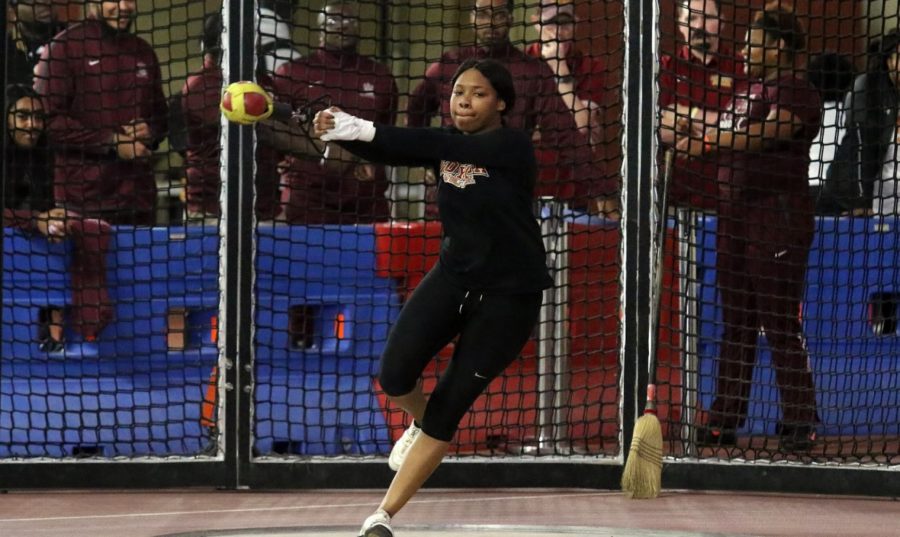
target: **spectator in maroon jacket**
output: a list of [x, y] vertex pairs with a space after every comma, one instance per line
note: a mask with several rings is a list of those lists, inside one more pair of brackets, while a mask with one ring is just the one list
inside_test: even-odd
[[[112, 319], [113, 313], [105, 282], [106, 270], [105, 258], [111, 227], [101, 220], [84, 218], [77, 214], [52, 206], [52, 179], [47, 161], [48, 153], [44, 132], [46, 118], [41, 100], [31, 87], [26, 85], [11, 85], [6, 88], [6, 116], [8, 139], [5, 144], [5, 158], [3, 226], [43, 235], [53, 243], [72, 238], [74, 244], [71, 268], [73, 305], [70, 312], [70, 320], [74, 329], [87, 339], [94, 339], [100, 330]], [[63, 310], [57, 306], [41, 309], [38, 338], [41, 349], [48, 352], [57, 352], [63, 349]]]
[[[396, 119], [398, 92], [395, 81], [387, 66], [359, 53], [359, 20], [357, 2], [345, 0], [328, 0], [317, 17], [320, 33], [319, 48], [308, 57], [285, 64], [276, 71], [273, 82], [276, 99], [297, 107], [327, 96], [330, 104], [338, 106], [350, 114], [383, 124], [393, 124]], [[275, 143], [286, 152], [281, 180], [283, 214], [288, 222], [302, 224], [332, 224], [373, 222], [388, 219], [390, 215], [386, 195], [388, 184], [384, 166], [367, 163], [335, 146], [324, 156], [313, 150], [311, 140], [295, 130], [288, 143]]]
[[[458, 66], [469, 58], [490, 58], [502, 62], [512, 74], [518, 99], [515, 108], [505, 116], [508, 127], [540, 132], [540, 142], [535, 149], [548, 152], [556, 158], [544, 160], [537, 189], [537, 196], [549, 196], [568, 201], [581, 209], [592, 209], [594, 198], [615, 196], [618, 189], [618, 181], [613, 177], [605, 177], [605, 172], [592, 160], [591, 148], [587, 136], [580, 133], [571, 111], [560, 96], [556, 78], [546, 63], [528, 55], [508, 41], [513, 18], [513, 0], [475, 0], [470, 20], [475, 29], [476, 45], [458, 48], [445, 52], [438, 61], [428, 66], [423, 80], [413, 91], [408, 101], [407, 112], [407, 125], [414, 127], [427, 126], [434, 115], [440, 115], [442, 124], [451, 125], [449, 98], [451, 91], [450, 82]], [[435, 189], [430, 187], [427, 198], [433, 202]], [[435, 207], [431, 202], [428, 216], [434, 216]]]
[[[723, 23], [718, 0], [680, 0], [678, 10], [678, 47], [674, 56], [662, 56], [659, 79], [661, 115], [659, 132], [663, 148], [672, 147], [677, 132], [685, 132], [691, 122], [712, 126], [717, 124], [719, 114], [730, 101], [736, 84], [743, 76], [743, 65], [735, 53], [722, 39], [720, 35]], [[701, 158], [687, 160], [679, 157], [675, 162], [668, 198], [669, 205], [715, 211], [718, 191], [716, 184], [717, 167], [714, 161]]]
[[[223, 84], [223, 78], [221, 66], [221, 43], [223, 28], [221, 14], [215, 13], [206, 17], [204, 24], [204, 34], [201, 44], [204, 52], [202, 69], [188, 76], [181, 94], [181, 107], [187, 132], [187, 142], [185, 152], [185, 161], [187, 220], [195, 222], [211, 222], [217, 220], [220, 213], [220, 137], [221, 115], [219, 107]], [[278, 212], [277, 179], [274, 168], [261, 161], [266, 149], [259, 143], [258, 150], [256, 181], [256, 200], [257, 218], [264, 220], [272, 220]], [[265, 160], [271, 160], [275, 157], [268, 155]]]
[[[579, 50], [575, 41], [576, 25], [579, 20], [572, 0], [542, 0], [531, 17], [540, 38], [526, 48], [526, 53], [531, 57], [543, 60], [554, 74], [558, 92], [571, 112], [580, 132], [590, 140], [595, 161], [604, 163], [606, 171], [617, 169], [620, 146], [618, 142], [618, 116], [607, 125], [604, 118], [610, 112], [620, 113], [618, 105], [619, 95], [609, 89], [607, 64], [603, 57], [588, 55]], [[596, 199], [599, 213], [614, 217], [618, 215], [619, 201], [617, 197]], [[542, 161], [548, 161], [548, 167], [559, 158], [555, 151], [538, 152]], [[615, 151], [607, 156], [607, 150]]]
[[46, 103], [49, 118], [48, 135], [55, 154], [54, 193], [56, 204], [86, 216], [101, 218], [115, 224], [153, 225], [157, 192], [150, 157], [166, 133], [168, 112], [157, 57], [149, 44], [129, 32], [136, 13], [136, 0], [89, 2], [86, 21], [71, 26], [57, 36], [45, 50], [36, 69], [35, 87]]
[[781, 399], [782, 419], [778, 426], [782, 450], [807, 450], [814, 444], [818, 420], [814, 386], [800, 318], [808, 256], [814, 233], [814, 204], [807, 179], [810, 147], [819, 130], [822, 107], [818, 91], [795, 71], [796, 56], [805, 49], [806, 33], [794, 14], [776, 5], [755, 13], [748, 29], [744, 54], [748, 79], [737, 87], [734, 99], [715, 125], [680, 139], [675, 147], [696, 156], [709, 152], [717, 160], [719, 189], [716, 276], [722, 306], [724, 331], [721, 344], [716, 394], [705, 426], [698, 429], [697, 444], [714, 445], [734, 444], [736, 431], [746, 419], [759, 333], [764, 332], [772, 354]]

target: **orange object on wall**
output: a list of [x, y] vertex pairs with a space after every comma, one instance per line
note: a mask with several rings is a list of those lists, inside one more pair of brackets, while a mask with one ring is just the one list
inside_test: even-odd
[[210, 320], [210, 339], [211, 343], [217, 343], [218, 335], [217, 319], [217, 315], [213, 315]]
[[215, 365], [212, 369], [201, 406], [201, 426], [211, 428], [216, 426], [215, 412], [217, 404], [217, 381], [218, 369]]

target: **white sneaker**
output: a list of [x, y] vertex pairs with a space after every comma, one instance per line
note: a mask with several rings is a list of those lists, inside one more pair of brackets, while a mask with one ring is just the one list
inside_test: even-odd
[[390, 454], [388, 462], [390, 468], [394, 471], [398, 471], [405, 459], [411, 446], [421, 431], [414, 421], [405, 431], [399, 440], [394, 445]]
[[374, 514], [370, 516], [365, 520], [359, 533], [359, 537], [393, 537], [393, 532], [390, 524], [392, 519], [389, 514], [382, 509], [378, 509]]

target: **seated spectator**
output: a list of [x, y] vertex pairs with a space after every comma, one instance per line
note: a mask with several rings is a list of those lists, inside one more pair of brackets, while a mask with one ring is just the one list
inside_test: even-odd
[[[102, 328], [112, 319], [113, 313], [105, 283], [106, 271], [105, 259], [111, 226], [102, 220], [82, 218], [79, 214], [52, 207], [52, 182], [48, 165], [48, 151], [44, 134], [45, 114], [41, 100], [29, 85], [11, 85], [6, 88], [6, 101], [9, 105], [6, 111], [8, 139], [5, 145], [5, 163], [3, 225], [42, 235], [55, 243], [69, 238], [75, 242], [71, 270], [73, 303], [70, 313], [72, 327], [86, 339], [94, 339]], [[63, 312], [58, 308], [43, 309], [38, 339], [42, 350], [55, 353], [63, 349]]]
[[31, 85], [33, 78], [33, 71], [44, 48], [57, 33], [63, 29], [63, 25], [58, 21], [54, 12], [55, 7], [63, 5], [63, 0], [10, 0], [7, 16], [7, 42], [6, 51], [8, 60], [7, 69], [7, 83], [19, 83]]
[[136, 2], [132, 0], [104, 1], [87, 3], [87, 19], [64, 30], [46, 47], [36, 68], [35, 88], [47, 107], [49, 143], [54, 147], [54, 195], [56, 204], [88, 217], [103, 219], [115, 224], [151, 225], [155, 222], [156, 184], [150, 157], [166, 135], [168, 110], [163, 90], [159, 63], [153, 48], [144, 40], [129, 32], [136, 14]]
[[[182, 90], [180, 107], [187, 134], [185, 151], [185, 186], [186, 222], [216, 223], [220, 214], [220, 138], [221, 116], [219, 105], [223, 84], [223, 76], [220, 64], [221, 58], [222, 18], [218, 12], [206, 17], [201, 45], [203, 52], [203, 65], [200, 70], [189, 75]], [[257, 194], [256, 199], [257, 217], [262, 220], [272, 220], [278, 212], [277, 177], [275, 168], [264, 162], [274, 160], [274, 156], [263, 158], [266, 148], [258, 147], [256, 180]]]
[[809, 80], [820, 93], [824, 108], [821, 130], [811, 145], [809, 175], [810, 186], [814, 191], [818, 190], [834, 157], [837, 146], [843, 135], [843, 100], [852, 86], [854, 77], [854, 70], [850, 59], [843, 55], [829, 52], [815, 56], [809, 63], [807, 70]]
[[[867, 71], [856, 78], [844, 104], [844, 135], [838, 146], [833, 160], [826, 173], [816, 208], [820, 214], [864, 214], [885, 210], [879, 198], [890, 193], [894, 175], [888, 167], [893, 167], [897, 117], [900, 98], [898, 91], [897, 51], [900, 44], [900, 31], [894, 29], [870, 47]], [[881, 185], [881, 177], [891, 178], [884, 189]]]
[[[276, 71], [273, 82], [274, 93], [277, 100], [299, 106], [325, 98], [348, 113], [382, 124], [395, 123], [398, 98], [397, 86], [387, 66], [359, 52], [360, 28], [357, 3], [349, 0], [326, 0], [317, 20], [320, 32], [319, 47], [309, 57], [287, 63]], [[286, 153], [281, 174], [283, 216], [288, 222], [300, 224], [343, 224], [366, 223], [388, 219], [390, 215], [386, 195], [388, 183], [384, 166], [367, 163], [334, 145], [329, 146], [327, 155], [319, 154], [310, 138], [293, 128], [288, 140], [280, 140], [275, 132], [271, 143]], [[281, 125], [271, 130], [285, 132]]]

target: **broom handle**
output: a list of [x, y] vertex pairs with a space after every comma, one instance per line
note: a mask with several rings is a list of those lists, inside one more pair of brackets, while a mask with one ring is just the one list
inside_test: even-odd
[[667, 223], [667, 192], [672, 172], [674, 157], [674, 148], [670, 148], [665, 151], [664, 162], [664, 167], [661, 185], [656, 186], [662, 190], [659, 194], [659, 213], [657, 235], [657, 249], [656, 253], [653, 292], [651, 302], [652, 338], [655, 338], [655, 343], [652, 347], [649, 366], [649, 375], [647, 387], [647, 399], [644, 412], [656, 414], [657, 405], [656, 380], [656, 374], [658, 362], [659, 346], [659, 330], [661, 322], [661, 309], [660, 305], [662, 292], [662, 276], [664, 264], [664, 251]]

